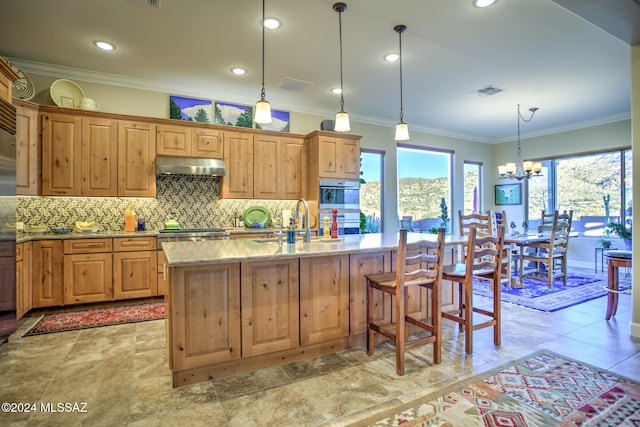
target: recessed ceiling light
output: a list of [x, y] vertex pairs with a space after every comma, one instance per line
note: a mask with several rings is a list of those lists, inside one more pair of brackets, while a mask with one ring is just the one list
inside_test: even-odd
[[100, 49], [106, 51], [110, 51], [115, 50], [115, 46], [112, 44], [108, 42], [104, 41], [94, 41], [94, 45]]
[[281, 23], [278, 19], [274, 18], [266, 18], [263, 24], [265, 28], [272, 29], [276, 29], [280, 28], [282, 24]]
[[398, 60], [399, 59], [399, 55], [395, 53], [391, 53], [384, 56], [384, 60], [390, 62], [394, 62]]
[[495, 0], [473, 0], [473, 5], [479, 8], [482, 8], [487, 7], [492, 5], [497, 1]]
[[247, 73], [247, 70], [243, 68], [239, 67], [235, 67], [231, 69], [231, 72], [236, 75], [243, 75]]
[[334, 88], [330, 90], [332, 91], [331, 92], [335, 94], [339, 94], [343, 91], [342, 90], [341, 88]]

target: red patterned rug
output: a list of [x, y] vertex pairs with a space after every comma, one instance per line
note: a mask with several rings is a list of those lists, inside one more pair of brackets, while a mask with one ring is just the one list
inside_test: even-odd
[[31, 329], [26, 332], [23, 336], [28, 336], [83, 329], [105, 326], [146, 321], [152, 320], [163, 319], [165, 312], [165, 304], [161, 302], [159, 303], [153, 303], [92, 309], [80, 311], [49, 314], [44, 315]]
[[511, 364], [458, 383], [412, 402], [390, 409], [352, 424], [352, 426], [404, 426], [510, 426], [514, 427], [589, 426], [604, 427], [640, 425], [640, 385], [603, 369], [572, 360], [548, 351], [541, 351]]

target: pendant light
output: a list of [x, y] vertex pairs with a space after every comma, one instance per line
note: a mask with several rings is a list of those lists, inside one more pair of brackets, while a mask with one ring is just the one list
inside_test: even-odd
[[272, 122], [271, 110], [270, 103], [266, 100], [265, 95], [264, 70], [265, 72], [265, 28], [264, 24], [265, 18], [265, 0], [262, 0], [262, 20], [261, 24], [262, 28], [262, 82], [261, 97], [255, 106], [255, 114], [254, 121], [259, 124], [267, 124]]
[[528, 179], [532, 177], [541, 176], [542, 165], [541, 162], [523, 161], [522, 160], [520, 138], [520, 122], [521, 120], [526, 123], [532, 120], [538, 108], [534, 107], [529, 109], [531, 113], [529, 119], [525, 119], [520, 112], [520, 106], [518, 103], [517, 108], [517, 118], [518, 122], [517, 129], [517, 143], [516, 162], [498, 166], [499, 178], [502, 179], [515, 179], [519, 180]]
[[403, 91], [402, 68], [402, 45], [401, 36], [404, 31], [408, 28], [404, 25], [398, 25], [394, 27], [394, 31], [398, 33], [399, 41], [399, 53], [400, 75], [400, 121], [396, 124], [395, 133], [395, 140], [397, 141], [410, 140], [408, 126], [403, 120]]
[[344, 111], [344, 99], [343, 95], [344, 91], [343, 86], [343, 70], [342, 37], [342, 33], [341, 14], [346, 10], [347, 6], [345, 3], [339, 2], [333, 5], [333, 10], [339, 13], [339, 32], [340, 54], [340, 97], [341, 95], [340, 104], [340, 111], [336, 113], [334, 131], [339, 132], [346, 132], [351, 130], [350, 128], [349, 117], [348, 113]]

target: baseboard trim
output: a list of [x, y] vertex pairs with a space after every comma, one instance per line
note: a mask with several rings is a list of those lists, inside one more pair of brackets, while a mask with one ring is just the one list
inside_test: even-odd
[[636, 338], [640, 338], [640, 323], [636, 323], [632, 322], [630, 324], [630, 334], [631, 336]]

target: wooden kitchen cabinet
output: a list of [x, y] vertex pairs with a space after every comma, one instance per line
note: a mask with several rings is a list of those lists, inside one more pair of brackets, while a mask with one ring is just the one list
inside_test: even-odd
[[15, 241], [7, 240], [0, 242], [0, 311], [16, 311], [16, 289], [15, 285], [16, 275], [16, 246]]
[[118, 190], [117, 195], [121, 197], [156, 197], [155, 167], [156, 145], [156, 125], [151, 123], [121, 120], [118, 129]]
[[113, 196], [117, 194], [118, 174], [117, 164], [118, 160], [117, 152], [118, 124], [117, 120], [93, 117], [83, 117], [82, 125], [81, 158], [82, 158], [81, 177], [82, 195], [94, 197]]
[[32, 250], [32, 242], [24, 242], [16, 245], [16, 314], [18, 320], [24, 316], [32, 307], [32, 295], [31, 272]]
[[42, 135], [42, 195], [78, 196], [82, 195], [81, 183], [82, 179], [81, 169], [82, 165], [81, 150], [82, 126], [82, 117], [70, 114], [50, 113], [43, 113], [41, 117]]
[[228, 263], [211, 265], [176, 267], [170, 268], [171, 283], [167, 297], [168, 303], [169, 352], [170, 364], [174, 372], [173, 383], [175, 387], [183, 384], [176, 372], [238, 359], [241, 355], [240, 275], [240, 263]]
[[77, 239], [64, 241], [64, 304], [70, 304], [89, 303], [113, 300], [113, 275], [112, 238], [104, 239]]
[[310, 177], [335, 179], [356, 180], [360, 179], [360, 136], [345, 134], [338, 134], [334, 132], [324, 131], [315, 131], [307, 136], [309, 153], [309, 161]]
[[331, 256], [300, 258], [300, 329], [301, 345], [320, 343], [349, 335], [349, 256], [344, 254], [339, 256]]
[[[350, 315], [350, 335], [354, 335], [366, 333], [367, 329], [366, 318], [366, 281], [365, 276], [369, 274], [383, 273], [392, 271], [392, 257], [390, 251], [350, 254], [349, 281]], [[392, 306], [390, 296], [381, 292], [375, 292], [374, 319], [379, 322], [386, 323], [391, 321]]]
[[155, 237], [132, 237], [130, 238], [114, 238], [113, 270], [113, 295], [115, 300], [148, 297], [157, 295], [157, 264], [156, 241]]
[[95, 117], [83, 117], [73, 114], [51, 113], [42, 113], [42, 195], [87, 196], [117, 196], [117, 121]]
[[227, 173], [222, 180], [222, 189], [221, 194], [222, 198], [254, 198], [254, 157], [253, 148], [254, 134], [245, 132], [224, 132], [224, 159], [227, 169]]
[[300, 138], [266, 134], [256, 134], [254, 138], [253, 148], [254, 152], [254, 187], [254, 197], [268, 199], [298, 199], [304, 196], [306, 189], [306, 155], [304, 139]]
[[242, 348], [242, 358], [249, 357], [299, 347], [299, 275], [297, 259], [278, 259], [266, 261], [246, 262], [241, 263]]
[[61, 240], [41, 240], [32, 242], [32, 272], [31, 276], [32, 284], [32, 304], [34, 308], [57, 306], [63, 305], [63, 244]]
[[157, 155], [163, 155], [182, 156], [186, 157], [223, 158], [223, 132], [216, 129], [199, 128], [180, 125], [159, 125], [157, 128]]
[[163, 250], [157, 250], [157, 293], [155, 293], [159, 296], [164, 296], [166, 292], [167, 286], [167, 278], [168, 268], [166, 259]]
[[40, 195], [40, 190], [41, 157], [40, 147], [38, 105], [27, 102], [14, 99], [13, 103], [16, 108], [17, 117], [16, 118], [16, 195]]

